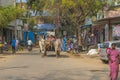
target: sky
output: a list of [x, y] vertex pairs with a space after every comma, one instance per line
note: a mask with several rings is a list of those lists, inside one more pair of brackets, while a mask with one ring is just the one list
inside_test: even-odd
[[[27, 0], [22, 0], [22, 2], [27, 2]], [[16, 0], [17, 3], [21, 2], [19, 1], [21, 0]]]

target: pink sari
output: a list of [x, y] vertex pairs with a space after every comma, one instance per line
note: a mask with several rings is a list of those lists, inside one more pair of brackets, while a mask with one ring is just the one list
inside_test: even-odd
[[106, 52], [109, 54], [109, 58], [112, 60], [109, 60], [110, 72], [110, 76], [111, 80], [117, 80], [118, 76], [119, 68], [119, 61], [118, 57], [119, 55], [119, 51], [115, 49], [116, 50], [111, 50], [111, 49], [108, 51]]

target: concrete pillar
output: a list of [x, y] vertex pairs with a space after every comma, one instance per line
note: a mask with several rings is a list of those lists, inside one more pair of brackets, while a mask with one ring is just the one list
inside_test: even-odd
[[109, 42], [111, 39], [111, 35], [112, 29], [111, 31], [110, 19], [108, 22], [108, 38]]

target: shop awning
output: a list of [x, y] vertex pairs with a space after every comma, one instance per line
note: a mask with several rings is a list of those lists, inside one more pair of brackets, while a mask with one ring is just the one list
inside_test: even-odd
[[37, 27], [37, 29], [46, 30], [51, 30], [55, 29], [55, 25], [51, 24], [38, 24]]
[[91, 27], [91, 25], [84, 25], [80, 27], [83, 28], [83, 29]]
[[97, 24], [105, 24], [110, 22], [112, 24], [116, 23], [120, 23], [120, 16], [118, 16], [116, 17], [104, 18], [99, 20], [94, 23]]

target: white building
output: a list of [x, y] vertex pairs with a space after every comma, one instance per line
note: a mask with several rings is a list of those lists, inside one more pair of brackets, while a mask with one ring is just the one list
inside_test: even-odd
[[[22, 39], [22, 27], [23, 25], [22, 20], [18, 19], [16, 20], [15, 20], [9, 23], [8, 26], [8, 27], [3, 28], [3, 36], [2, 36], [4, 41], [10, 42], [11, 40], [14, 36], [18, 39]], [[16, 7], [16, 0], [0, 0], [0, 6], [7, 7], [8, 6], [12, 6]]]
[[15, 7], [16, 3], [16, 0], [0, 0], [0, 6], [6, 7], [10, 5], [14, 5]]

